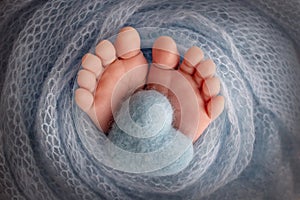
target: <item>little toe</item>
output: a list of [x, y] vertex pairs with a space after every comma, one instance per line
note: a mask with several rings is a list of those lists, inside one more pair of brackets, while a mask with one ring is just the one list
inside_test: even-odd
[[214, 120], [223, 112], [224, 108], [224, 103], [225, 101], [223, 96], [218, 96], [214, 97], [208, 102], [207, 106], [207, 110], [208, 116], [212, 119], [210, 120]]
[[204, 95], [204, 100], [206, 101], [213, 97], [215, 97], [220, 91], [220, 82], [219, 78], [215, 77], [210, 77], [212, 78], [205, 79], [202, 86], [202, 91]]
[[100, 58], [104, 67], [112, 63], [117, 59], [116, 55], [116, 51], [115, 48], [111, 42], [107, 40], [103, 40], [97, 45], [95, 51], [96, 55]]
[[85, 89], [91, 92], [94, 92], [96, 85], [96, 78], [94, 73], [84, 69], [78, 72], [77, 82], [80, 87]]
[[195, 69], [195, 68], [200, 62], [203, 58], [204, 56], [203, 52], [199, 47], [193, 46], [185, 53], [183, 62], [182, 63], [180, 67], [180, 70], [188, 74], [192, 75], [194, 73]]
[[92, 54], [88, 53], [82, 58], [82, 67], [85, 69], [94, 73], [97, 79], [100, 76], [103, 71], [102, 63], [99, 57], [96, 56]]
[[201, 85], [203, 80], [211, 77], [215, 74], [216, 70], [216, 66], [213, 60], [209, 59], [207, 60], [201, 61], [197, 66], [193, 77], [194, 77], [195, 82], [199, 85]]
[[123, 27], [118, 34], [114, 44], [116, 51], [117, 56], [121, 59], [128, 59], [135, 56], [140, 53], [140, 45], [141, 45], [139, 33], [138, 34], [137, 30], [131, 27]]
[[92, 93], [87, 90], [83, 88], [77, 88], [75, 92], [75, 101], [78, 106], [85, 112], [89, 112], [89, 111], [92, 107], [94, 99]]
[[154, 64], [158, 67], [165, 69], [173, 69], [177, 67], [180, 59], [176, 44], [174, 40], [170, 37], [166, 36], [160, 36], [154, 43], [152, 49], [153, 64]]

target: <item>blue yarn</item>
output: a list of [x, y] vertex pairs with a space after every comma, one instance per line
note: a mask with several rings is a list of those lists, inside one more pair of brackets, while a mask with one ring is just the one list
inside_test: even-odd
[[[119, 163], [117, 167], [125, 171], [138, 172], [138, 171], [151, 172], [151, 175], [168, 175], [177, 173], [184, 169], [189, 163], [193, 156], [193, 149], [192, 140], [183, 135], [180, 131], [175, 130], [172, 126], [173, 112], [171, 105], [165, 96], [154, 90], [147, 91], [141, 91], [136, 93], [125, 101], [122, 105], [119, 111], [115, 116], [115, 122], [109, 134], [109, 138], [113, 144], [117, 145], [121, 149], [129, 153], [120, 154], [114, 154], [113, 161], [115, 163]], [[132, 159], [132, 155], [137, 154], [143, 155], [142, 162], [138, 162], [137, 159]], [[134, 169], [139, 168], [138, 170], [127, 169], [134, 165]], [[151, 136], [145, 137], [147, 131]], [[178, 152], [177, 149], [183, 149]], [[129, 117], [133, 120], [128, 120]], [[150, 156], [151, 153], [155, 153], [154, 154]], [[120, 159], [118, 161], [114, 159]], [[109, 149], [111, 152], [112, 148]]]

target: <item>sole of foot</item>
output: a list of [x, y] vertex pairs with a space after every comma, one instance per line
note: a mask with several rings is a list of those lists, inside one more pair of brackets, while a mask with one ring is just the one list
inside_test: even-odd
[[144, 86], [146, 82], [146, 78], [148, 71], [148, 64], [143, 54], [140, 49], [140, 37], [137, 31], [131, 27], [125, 27], [120, 30], [113, 45], [109, 40], [102, 40], [96, 47], [95, 54], [87, 53], [82, 60], [82, 68], [78, 73], [77, 80], [79, 87], [75, 92], [75, 100], [77, 104], [83, 111], [87, 113], [96, 126], [104, 133], [108, 133], [113, 121], [113, 114], [117, 110], [123, 99], [133, 94], [138, 89]]
[[204, 56], [203, 51], [199, 48], [195, 46], [188, 49], [181, 64], [179, 64], [180, 59], [176, 43], [171, 37], [165, 36], [160, 36], [154, 43], [152, 49], [152, 58], [153, 62], [151, 65], [147, 81], [147, 89], [153, 89], [157, 90], [169, 98], [174, 110], [174, 119], [173, 125], [184, 134], [189, 137], [195, 142], [201, 135], [211, 122], [217, 118], [224, 111], [224, 97], [219, 95], [220, 89], [220, 80], [215, 76], [216, 66], [211, 59], [203, 60]]

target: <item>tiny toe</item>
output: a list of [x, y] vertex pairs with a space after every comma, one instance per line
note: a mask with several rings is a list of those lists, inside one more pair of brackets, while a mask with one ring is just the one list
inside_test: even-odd
[[184, 71], [185, 73], [192, 74], [194, 73], [195, 68], [200, 62], [203, 58], [204, 56], [203, 52], [199, 47], [193, 46], [185, 53], [183, 62], [182, 63], [180, 67], [180, 70]]
[[85, 112], [87, 112], [91, 109], [94, 99], [93, 95], [87, 90], [82, 88], [78, 88], [75, 92], [75, 101], [78, 106]]
[[82, 67], [87, 70], [92, 72], [97, 76], [95, 77], [99, 77], [103, 71], [102, 63], [101, 62], [100, 58], [92, 54], [88, 53], [82, 58]]
[[223, 112], [224, 108], [224, 103], [225, 101], [223, 96], [218, 96], [214, 97], [208, 102], [207, 106], [207, 110], [208, 116], [212, 119], [210, 120], [214, 120]]
[[78, 72], [77, 82], [80, 87], [88, 90], [91, 92], [93, 92], [95, 90], [96, 84], [96, 78], [94, 73], [87, 70], [85, 70], [83, 69]]
[[101, 59], [103, 66], [106, 66], [110, 64], [116, 60], [116, 51], [113, 45], [110, 41], [106, 40], [102, 40], [96, 47], [95, 52], [97, 56]]
[[175, 41], [170, 37], [166, 36], [160, 36], [154, 43], [152, 49], [153, 62], [155, 65], [164, 69], [173, 69], [178, 66], [179, 60], [179, 55]]
[[203, 83], [202, 88], [203, 93], [205, 96], [205, 100], [207, 100], [217, 95], [220, 91], [220, 82], [219, 78], [215, 77], [210, 77], [212, 78], [205, 79]]
[[138, 34], [137, 30], [131, 27], [125, 27], [121, 29], [115, 41], [114, 45], [116, 49], [116, 53], [119, 58], [126, 59], [133, 57], [140, 53], [140, 43], [141, 45], [139, 33]]
[[202, 61], [197, 65], [194, 75], [194, 79], [199, 86], [203, 80], [211, 77], [215, 74], [216, 70], [216, 66], [213, 60], [209, 59], [208, 60]]

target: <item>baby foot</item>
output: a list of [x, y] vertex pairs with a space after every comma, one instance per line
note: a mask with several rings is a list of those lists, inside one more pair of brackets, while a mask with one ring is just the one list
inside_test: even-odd
[[214, 76], [216, 69], [214, 62], [211, 59], [203, 60], [203, 53], [200, 48], [193, 46], [187, 51], [181, 64], [178, 71], [179, 61], [179, 55], [175, 41], [171, 37], [163, 36], [157, 39], [154, 44], [152, 50], [153, 63], [150, 69], [147, 82], [148, 89], [155, 89], [167, 96], [171, 103], [175, 112], [174, 123], [173, 125], [186, 135], [192, 138], [194, 143], [196, 141], [212, 121], [218, 117], [222, 112], [224, 108], [224, 96], [217, 96], [220, 91], [220, 80]]
[[138, 33], [133, 27], [126, 27], [121, 29], [115, 41], [114, 45], [107, 40], [103, 40], [96, 46], [95, 55], [89, 53], [84, 56], [82, 60], [82, 65], [83, 69], [79, 71], [77, 80], [79, 87], [75, 92], [75, 100], [77, 104], [82, 110], [86, 112], [99, 129], [105, 133], [108, 133], [113, 119], [113, 113], [121, 103], [122, 99], [132, 94], [137, 89], [144, 86], [148, 70], [148, 64], [143, 54], [140, 50], [140, 38]]

